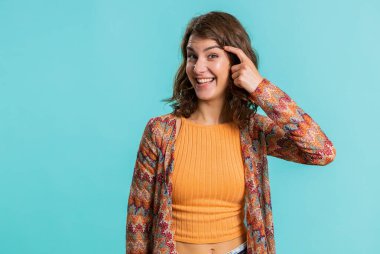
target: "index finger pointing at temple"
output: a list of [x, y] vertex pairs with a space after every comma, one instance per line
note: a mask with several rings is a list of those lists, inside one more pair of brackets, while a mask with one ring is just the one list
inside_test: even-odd
[[223, 48], [227, 51], [234, 53], [239, 59], [241, 63], [247, 59], [248, 58], [243, 51], [239, 48], [234, 47], [230, 46], [224, 46]]

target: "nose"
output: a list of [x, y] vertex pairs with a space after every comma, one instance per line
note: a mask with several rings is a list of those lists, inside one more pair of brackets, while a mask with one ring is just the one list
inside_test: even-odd
[[207, 70], [207, 65], [204, 61], [200, 60], [196, 60], [198, 61], [194, 64], [193, 70], [195, 74], [200, 73], [201, 73]]

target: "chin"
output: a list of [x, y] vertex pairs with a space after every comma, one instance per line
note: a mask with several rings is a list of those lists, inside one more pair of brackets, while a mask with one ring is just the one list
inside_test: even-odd
[[215, 99], [217, 97], [214, 91], [208, 91], [206, 92], [199, 92], [197, 93], [196, 91], [196, 95], [199, 100], [205, 100], [203, 101]]

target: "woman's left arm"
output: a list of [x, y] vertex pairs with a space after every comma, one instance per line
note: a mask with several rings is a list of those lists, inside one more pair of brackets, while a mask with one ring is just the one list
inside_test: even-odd
[[332, 143], [321, 129], [319, 125], [306, 113], [283, 91], [268, 80], [264, 78], [250, 95], [250, 99], [264, 110], [268, 117], [257, 114], [256, 121], [264, 133], [267, 147], [267, 154], [273, 156], [298, 163], [316, 165], [326, 165], [333, 161], [336, 155], [336, 150]]

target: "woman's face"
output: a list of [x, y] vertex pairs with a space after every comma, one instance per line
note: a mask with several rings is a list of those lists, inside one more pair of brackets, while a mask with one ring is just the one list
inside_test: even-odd
[[196, 92], [198, 99], [203, 100], [209, 100], [219, 98], [224, 98], [225, 92], [228, 85], [228, 78], [230, 70], [230, 61], [226, 52], [217, 44], [215, 40], [209, 39], [204, 39], [191, 35], [187, 45], [187, 55], [186, 72], [189, 79]]

